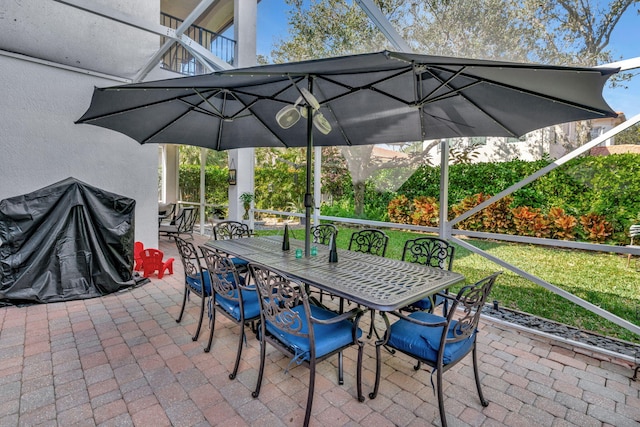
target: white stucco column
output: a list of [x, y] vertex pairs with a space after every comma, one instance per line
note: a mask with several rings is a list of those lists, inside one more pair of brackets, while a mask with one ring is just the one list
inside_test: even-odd
[[[256, 65], [257, 41], [257, 1], [234, 0], [234, 37], [236, 41], [235, 66], [239, 68]], [[234, 220], [241, 220], [244, 210], [239, 200], [240, 193], [249, 192], [254, 193], [254, 148], [234, 150], [228, 151], [229, 163], [235, 165], [237, 172], [237, 184], [229, 186], [229, 207], [228, 218]]]

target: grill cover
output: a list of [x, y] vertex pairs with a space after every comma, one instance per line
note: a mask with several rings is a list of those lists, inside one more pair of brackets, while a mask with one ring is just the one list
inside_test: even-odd
[[135, 284], [132, 276], [133, 264], [134, 218], [135, 200], [93, 187], [73, 178], [69, 178], [33, 192], [0, 201], [0, 300], [46, 303], [91, 298], [107, 294]]

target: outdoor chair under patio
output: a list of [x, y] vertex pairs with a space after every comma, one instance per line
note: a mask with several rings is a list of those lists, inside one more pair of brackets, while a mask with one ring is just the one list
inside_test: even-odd
[[199, 246], [208, 271], [204, 274], [209, 274], [212, 288], [212, 294], [209, 305], [210, 331], [208, 343], [204, 351], [209, 352], [211, 348], [215, 329], [215, 315], [219, 312], [233, 322], [240, 326], [240, 334], [234, 367], [228, 378], [232, 379], [236, 377], [241, 357], [243, 345], [246, 339], [245, 326], [252, 324], [260, 318], [258, 297], [255, 287], [245, 286], [245, 281], [238, 273], [230, 258], [206, 246]]
[[343, 384], [343, 368], [342, 351], [351, 346], [357, 346], [358, 351], [356, 379], [357, 395], [359, 401], [364, 401], [361, 385], [361, 374], [364, 343], [359, 339], [362, 333], [358, 324], [363, 311], [356, 308], [346, 313], [339, 314], [310, 304], [303, 284], [263, 265], [250, 263], [250, 269], [255, 281], [259, 297], [261, 318], [258, 335], [260, 339], [260, 364], [258, 378], [253, 397], [259, 396], [265, 368], [266, 350], [267, 343], [291, 358], [290, 367], [293, 363], [306, 365], [310, 371], [304, 426], [309, 424], [314, 394], [316, 367], [317, 363], [338, 353], [338, 384]]
[[[435, 237], [422, 237], [405, 241], [402, 256], [402, 260], [408, 262], [442, 269], [451, 270], [454, 258], [455, 249], [453, 245], [446, 241]], [[438, 294], [431, 298], [425, 298], [410, 305], [407, 309], [412, 310], [423, 310], [432, 311], [437, 306], [444, 302], [443, 315], [446, 316], [447, 304], [447, 300]]]
[[[313, 243], [317, 244], [326, 245], [330, 245], [332, 237], [337, 239], [338, 230], [336, 226], [332, 224], [319, 224], [310, 228], [310, 231]], [[321, 304], [322, 302], [324, 293], [321, 289], [319, 292], [319, 300]]]
[[352, 234], [350, 240], [348, 249], [353, 251], [375, 255], [384, 257], [385, 256], [389, 238], [383, 231], [375, 229], [363, 229]]
[[[385, 256], [389, 238], [383, 231], [375, 229], [364, 229], [355, 232], [351, 235], [348, 250], [384, 257]], [[375, 315], [375, 311], [370, 309], [371, 315], [371, 320], [369, 332], [367, 337], [370, 338], [376, 332], [374, 323]], [[343, 300], [340, 301], [340, 311], [343, 311]]]
[[175, 235], [176, 245], [184, 268], [185, 280], [185, 287], [183, 300], [181, 310], [176, 322], [180, 323], [183, 317], [187, 301], [192, 293], [199, 296], [201, 300], [199, 318], [197, 328], [195, 333], [192, 337], [193, 342], [198, 339], [201, 328], [204, 315], [206, 298], [211, 296], [211, 287], [210, 276], [207, 271], [202, 266], [200, 257], [194, 245]]
[[324, 245], [330, 245], [331, 237], [336, 238], [338, 233], [338, 230], [336, 226], [332, 224], [319, 224], [310, 228], [311, 236], [313, 240], [313, 243]]
[[[226, 220], [214, 224], [212, 228], [213, 234], [215, 240], [227, 240], [241, 238], [251, 237], [251, 232], [248, 225], [238, 221]], [[248, 262], [240, 258], [235, 257], [231, 257], [231, 259], [240, 274], [248, 279]]]
[[172, 224], [163, 224], [159, 226], [159, 231], [160, 235], [164, 235], [170, 238], [173, 238], [184, 235], [189, 235], [193, 240], [193, 229], [197, 218], [195, 210], [193, 207], [186, 207], [181, 209]]
[[[400, 319], [390, 326], [387, 316], [383, 316], [387, 327], [384, 338], [376, 342], [377, 371], [374, 389], [370, 396], [373, 400], [377, 395], [380, 379], [381, 347], [384, 346], [402, 352], [431, 367], [431, 376], [435, 375], [439, 409], [442, 427], [447, 426], [444, 404], [442, 375], [470, 353], [472, 353], [474, 374], [477, 390], [482, 406], [488, 406], [488, 402], [483, 395], [480, 381], [476, 348], [476, 339], [481, 311], [500, 272], [496, 272], [472, 285], [465, 286], [458, 293], [455, 298], [448, 295], [442, 296], [451, 300], [451, 308], [445, 317], [422, 311], [417, 311], [407, 316], [399, 312], [389, 312]], [[457, 313], [459, 307], [462, 313]]]

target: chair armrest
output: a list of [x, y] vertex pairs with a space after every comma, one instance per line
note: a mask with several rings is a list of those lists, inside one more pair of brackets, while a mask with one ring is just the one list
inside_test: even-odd
[[354, 318], [358, 319], [364, 314], [364, 310], [358, 308], [354, 308], [354, 309], [334, 317], [330, 319], [323, 320], [312, 317], [311, 318], [312, 323], [323, 324], [327, 325], [328, 324], [338, 323], [344, 320], [352, 319]]
[[401, 319], [420, 326], [431, 327], [438, 327], [447, 325], [447, 319], [442, 317], [442, 321], [438, 322], [425, 322], [405, 315], [399, 312], [393, 311], [388, 313], [395, 315]]

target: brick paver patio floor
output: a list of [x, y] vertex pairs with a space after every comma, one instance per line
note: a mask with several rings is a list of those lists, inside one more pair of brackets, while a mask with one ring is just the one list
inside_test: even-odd
[[[196, 343], [191, 338], [196, 326], [199, 298], [192, 298], [182, 323], [175, 323], [183, 293], [183, 271], [172, 242], [161, 241], [161, 249], [176, 259], [174, 275], [151, 279], [151, 283], [100, 298], [51, 304], [0, 308], [0, 426], [56, 425], [103, 426], [299, 426], [303, 419], [309, 370], [294, 364], [269, 347], [265, 378], [259, 398], [251, 398], [257, 375], [260, 347], [250, 332], [237, 379], [228, 378], [235, 356], [238, 328], [220, 315], [211, 353], [202, 352], [209, 332], [206, 325]], [[478, 340], [483, 389], [490, 404], [485, 409], [480, 405], [474, 385], [470, 357], [445, 374], [445, 401], [450, 426], [638, 426], [640, 422], [640, 382], [631, 381], [632, 363], [518, 330], [483, 319]], [[315, 426], [411, 426], [440, 425], [437, 403], [426, 369], [415, 373], [410, 358], [385, 352], [379, 397], [360, 403], [355, 399], [355, 348], [345, 351], [345, 385], [337, 385], [336, 357], [319, 365], [311, 424]], [[371, 339], [365, 346], [363, 385], [367, 395], [374, 381], [374, 347]], [[368, 316], [362, 317], [362, 328], [367, 331]]]

